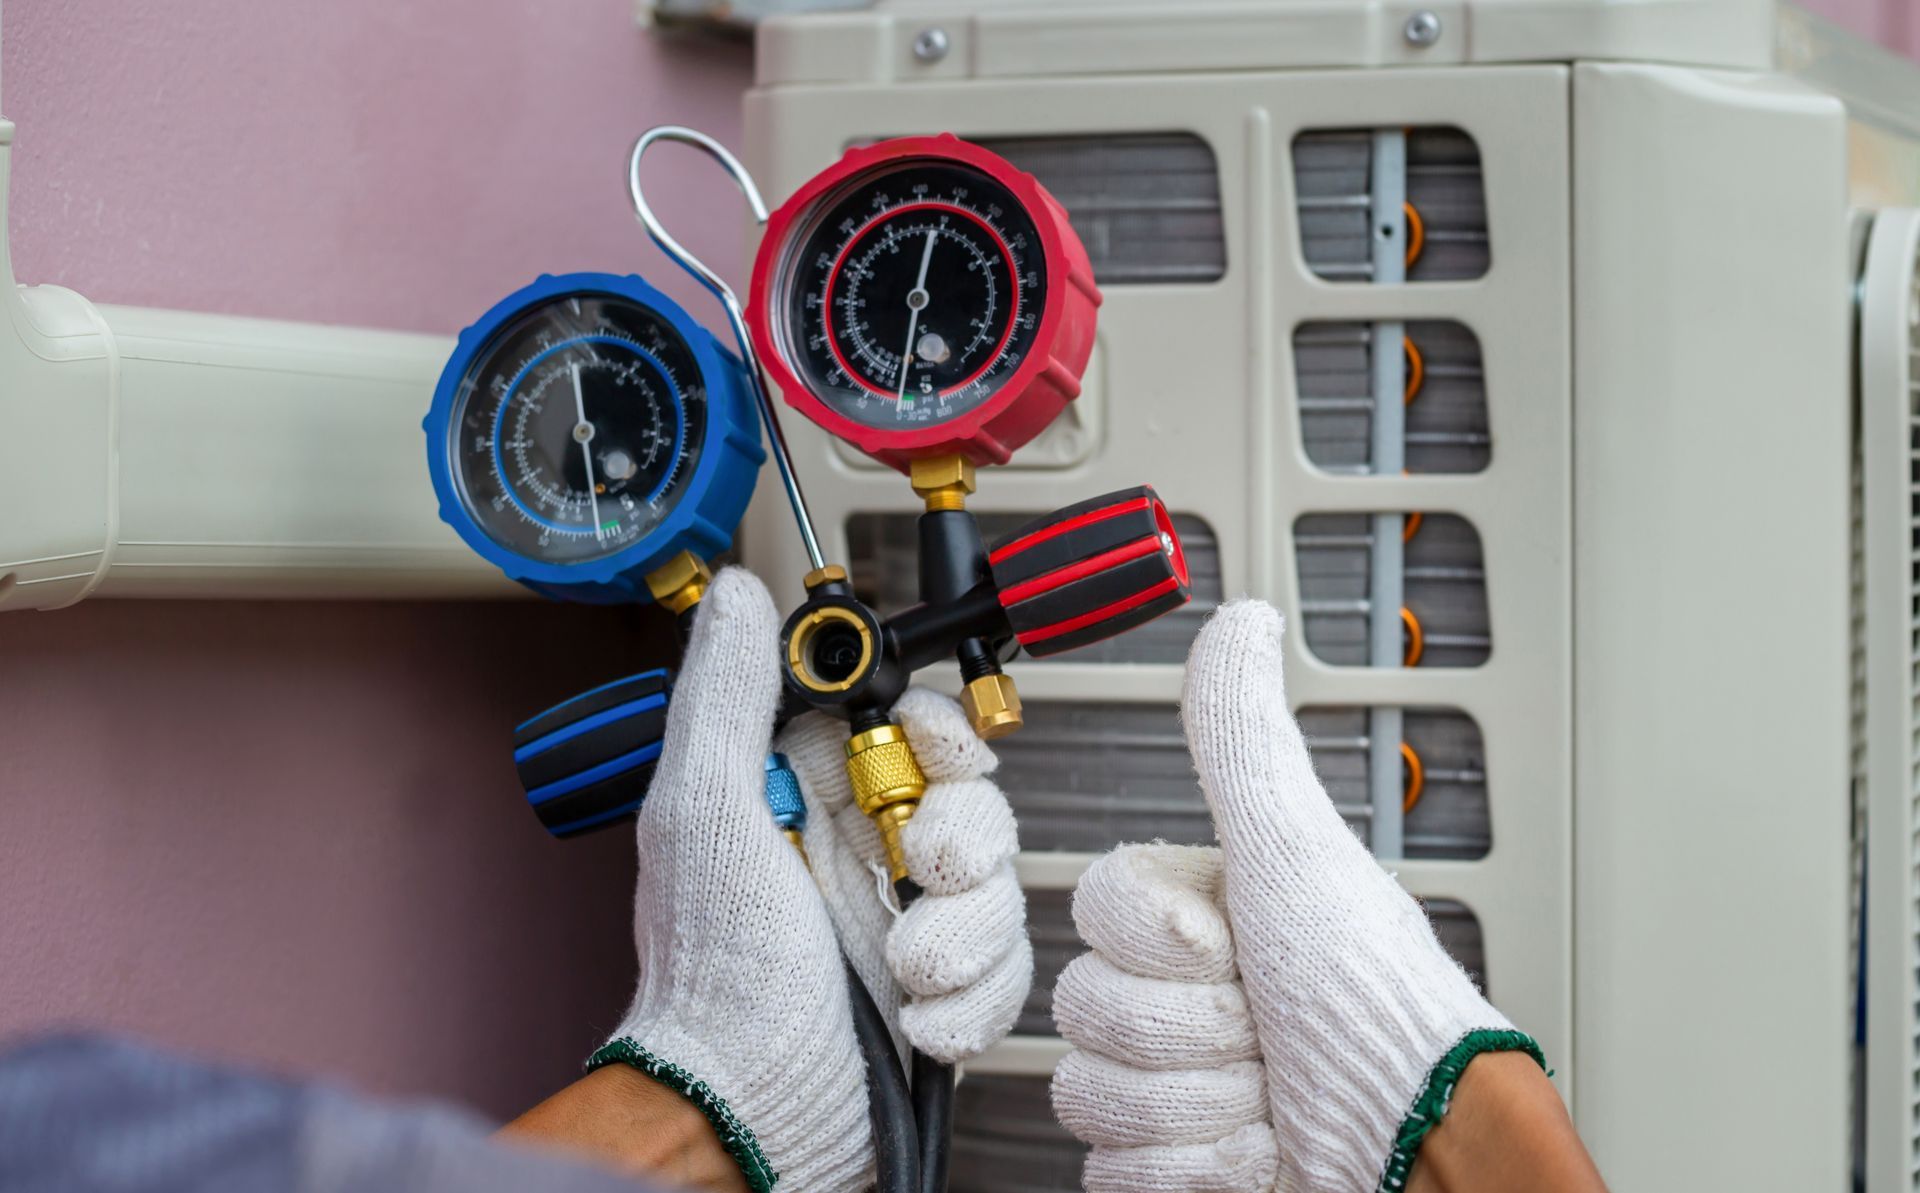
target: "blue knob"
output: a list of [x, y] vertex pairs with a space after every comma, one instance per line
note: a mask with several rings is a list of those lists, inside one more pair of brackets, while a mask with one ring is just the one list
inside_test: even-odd
[[784, 830], [804, 832], [807, 824], [807, 813], [796, 773], [792, 770], [789, 759], [782, 753], [770, 751], [765, 760], [765, 795], [775, 821]]
[[614, 823], [637, 810], [645, 798], [663, 744], [672, 676], [659, 668], [607, 684], [567, 700], [519, 725], [515, 734], [514, 761], [527, 798], [543, 825], [556, 837], [568, 837]]

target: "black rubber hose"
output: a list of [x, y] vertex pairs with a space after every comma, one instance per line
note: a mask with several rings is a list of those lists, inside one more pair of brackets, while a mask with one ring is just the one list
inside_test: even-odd
[[[844, 956], [854, 1031], [867, 1074], [870, 1119], [876, 1159], [876, 1193], [917, 1193], [922, 1187], [919, 1133], [916, 1126], [915, 1097], [909, 1090], [889, 1026], [858, 974]], [[945, 1167], [944, 1152], [941, 1157], [942, 1185]]]
[[937, 1061], [916, 1050], [912, 1055], [912, 1092], [914, 1113], [919, 1129], [919, 1148], [921, 1159], [919, 1188], [922, 1193], [945, 1193], [948, 1183], [948, 1165], [953, 1112], [954, 1076], [951, 1066]]
[[[918, 1128], [919, 1178], [917, 1187], [920, 1193], [945, 1193], [948, 1182], [948, 1166], [952, 1125], [954, 1078], [952, 1067], [915, 1050], [911, 1055], [913, 1112]], [[901, 878], [894, 883], [895, 894], [903, 910], [921, 896], [922, 890], [911, 878]]]

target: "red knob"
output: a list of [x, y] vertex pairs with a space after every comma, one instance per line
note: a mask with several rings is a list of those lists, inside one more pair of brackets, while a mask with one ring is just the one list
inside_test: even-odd
[[1185, 604], [1192, 594], [1185, 556], [1167, 509], [1150, 485], [1101, 496], [1044, 516], [999, 541], [989, 553], [990, 568], [1002, 605], [1020, 643], [1035, 657], [1064, 652], [1118, 635]]

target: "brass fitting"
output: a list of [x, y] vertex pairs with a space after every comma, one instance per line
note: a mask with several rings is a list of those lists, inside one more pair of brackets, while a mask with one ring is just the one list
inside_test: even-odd
[[712, 574], [705, 561], [688, 551], [683, 551], [645, 577], [648, 588], [656, 601], [676, 615], [682, 613], [702, 599], [712, 580]]
[[946, 456], [913, 460], [910, 465], [910, 483], [915, 493], [924, 499], [926, 511], [933, 512], [965, 509], [966, 497], [976, 490], [975, 466], [961, 455]]
[[895, 724], [885, 724], [852, 736], [846, 746], [848, 775], [855, 803], [873, 821], [885, 848], [892, 878], [897, 881], [908, 876], [899, 833], [913, 816], [928, 783], [901, 728]]
[[785, 836], [796, 851], [804, 865], [810, 870], [812, 865], [804, 844], [804, 835], [802, 831], [796, 828], [788, 828], [783, 830]]
[[827, 564], [808, 573], [804, 580], [804, 585], [808, 592], [812, 592], [824, 585], [831, 583], [845, 583], [848, 579], [848, 574], [844, 567], [836, 564]]
[[966, 684], [961, 696], [961, 704], [975, 732], [981, 739], [991, 741], [1014, 733], [1023, 726], [1022, 703], [1013, 679], [1001, 672], [978, 678]]

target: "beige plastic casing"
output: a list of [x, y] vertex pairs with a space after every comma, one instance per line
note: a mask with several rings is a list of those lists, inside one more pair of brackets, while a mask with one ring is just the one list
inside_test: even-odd
[[1582, 65], [1575, 74], [1574, 570], [1576, 1115], [1608, 1177], [1619, 1188], [1843, 1189], [1848, 1165], [1847, 778], [1849, 771], [1850, 262], [1845, 105], [1790, 78], [1632, 65]]
[[[1675, 2], [1127, 4], [948, 4], [894, 1], [871, 12], [772, 20], [760, 28], [760, 87], [747, 99], [748, 161], [775, 202], [859, 139], [936, 130], [983, 136], [1189, 131], [1211, 144], [1219, 165], [1228, 268], [1209, 285], [1110, 286], [1073, 450], [1053, 444], [981, 477], [976, 510], [1035, 510], [1144, 481], [1216, 531], [1227, 595], [1252, 593], [1299, 612], [1289, 528], [1306, 511], [1453, 511], [1473, 520], [1485, 545], [1494, 654], [1474, 671], [1374, 671], [1326, 667], [1289, 642], [1291, 703], [1435, 705], [1468, 711], [1484, 731], [1494, 849], [1482, 862], [1393, 862], [1412, 893], [1461, 899], [1480, 917], [1495, 1000], [1544, 1043], [1582, 1130], [1617, 1189], [1847, 1189], [1851, 1054], [1848, 937], [1850, 295], [1854, 207], [1916, 201], [1920, 71], [1768, 4]], [[1483, 153], [1493, 268], [1476, 282], [1372, 287], [1323, 283], [1303, 267], [1287, 150], [1298, 130], [1450, 123], [1472, 134]], [[1494, 449], [1490, 468], [1471, 476], [1328, 477], [1305, 462], [1289, 346], [1292, 327], [1305, 319], [1460, 319], [1483, 344]], [[845, 559], [848, 515], [917, 508], [902, 479], [859, 462], [790, 415], [798, 465], [809, 486], [829, 556]], [[1026, 700], [1176, 701], [1178, 666], [1015, 665]], [[763, 498], [750, 513], [745, 555], [780, 592], [796, 592], [804, 570], [785, 509]], [[1017, 1037], [970, 1068], [1044, 1074], [1064, 1049], [1058, 1040]], [[1028, 853], [1019, 866], [1029, 887], [1069, 888], [1087, 857]], [[1440, 13], [1446, 33], [1432, 51], [1414, 52], [1401, 27], [1416, 6]], [[911, 51], [919, 31], [939, 26], [952, 49], [930, 65]]]
[[1866, 825], [1865, 860], [1867, 1023], [1863, 1076], [1866, 1179], [1869, 1193], [1912, 1187], [1920, 1161], [1911, 1148], [1919, 1126], [1912, 1112], [1920, 1049], [1920, 785], [1920, 677], [1914, 670], [1920, 655], [1920, 553], [1915, 540], [1920, 491], [1914, 472], [1920, 449], [1920, 362], [1914, 351], [1920, 325], [1920, 208], [1884, 210], [1872, 223], [1862, 274], [1860, 344], [1861, 554], [1861, 671]]
[[[0, 610], [61, 608], [91, 595], [150, 597], [470, 597], [520, 593], [440, 523], [422, 452], [421, 419], [453, 342], [448, 338], [101, 305], [59, 286], [18, 287], [0, 234], [0, 562]], [[0, 119], [0, 228], [4, 228], [13, 124]]]

